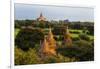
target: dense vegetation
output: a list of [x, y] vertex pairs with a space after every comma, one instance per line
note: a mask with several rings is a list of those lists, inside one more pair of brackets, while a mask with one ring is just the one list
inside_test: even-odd
[[[93, 61], [94, 59], [94, 23], [92, 22], [73, 22], [57, 21], [48, 21], [44, 22], [44, 21], [39, 22], [34, 20], [15, 20], [15, 65], [19, 65], [32, 64], [38, 64], [47, 63], [51, 63], [68, 62], [85, 61]], [[54, 35], [54, 37], [57, 42], [57, 47], [56, 52], [57, 50], [57, 56], [48, 56], [44, 58], [46, 59], [42, 60], [41, 61], [40, 55], [39, 57], [38, 52], [40, 48], [40, 41], [42, 41], [44, 37], [45, 34], [46, 36], [48, 32], [48, 28], [51, 27], [52, 29], [52, 31]], [[72, 43], [72, 47], [69, 48], [69, 47], [63, 45], [62, 42], [64, 38], [63, 35], [66, 29], [66, 28], [67, 24], [69, 28], [69, 31], [71, 34], [73, 42]]]

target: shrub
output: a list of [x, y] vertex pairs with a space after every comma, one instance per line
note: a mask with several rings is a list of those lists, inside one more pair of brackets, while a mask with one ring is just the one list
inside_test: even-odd
[[60, 26], [56, 27], [54, 27], [53, 32], [55, 35], [63, 35], [65, 33], [66, 29], [66, 27], [64, 26], [60, 27], [62, 26], [58, 27]]
[[30, 48], [29, 51], [25, 52], [24, 62], [22, 63], [27, 64], [39, 64], [40, 63], [40, 59], [35, 49]]
[[94, 46], [90, 43], [84, 40], [79, 40], [81, 41], [76, 41], [76, 43], [74, 43], [72, 47], [59, 47], [57, 50], [57, 52], [64, 56], [64, 57], [68, 57], [72, 58], [75, 57], [76, 59], [76, 61], [93, 61], [94, 59]]
[[15, 56], [14, 61], [15, 59], [15, 65], [18, 65], [23, 64], [24, 51], [23, 51], [19, 48], [15, 47], [15, 51], [14, 56]]
[[75, 41], [77, 41], [81, 39], [78, 37], [73, 37], [72, 40]]
[[36, 49], [30, 49], [26, 52], [25, 52], [19, 48], [15, 47], [15, 65], [21, 65], [32, 64], [36, 64], [40, 62], [40, 58], [38, 56], [36, 51], [34, 50]]
[[90, 41], [90, 37], [89, 39], [88, 35], [84, 34], [80, 34], [79, 37], [83, 40], [85, 40]]

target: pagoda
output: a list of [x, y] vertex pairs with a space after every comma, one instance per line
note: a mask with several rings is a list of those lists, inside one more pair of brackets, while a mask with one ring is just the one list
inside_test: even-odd
[[41, 57], [42, 56], [49, 54], [49, 47], [48, 43], [46, 39], [46, 37], [44, 37], [44, 39], [42, 43], [40, 43], [41, 48], [40, 48], [39, 52]]
[[39, 51], [41, 56], [52, 55], [56, 55], [56, 42], [54, 38], [53, 39], [53, 35], [51, 31], [51, 27], [49, 30], [48, 36], [47, 34], [47, 37], [44, 37], [44, 41], [39, 45], [41, 46], [40, 51]]
[[38, 16], [37, 21], [46, 21], [46, 19], [42, 14], [42, 13], [41, 11], [39, 18]]
[[64, 34], [64, 39], [63, 44], [68, 47], [71, 47], [72, 46], [72, 42], [71, 35], [69, 32], [68, 26], [67, 25], [67, 29]]
[[47, 36], [47, 40], [49, 45], [49, 49], [52, 54], [55, 55], [56, 55], [56, 50], [55, 52], [56, 48], [56, 42], [54, 38], [54, 36], [51, 30], [51, 28], [49, 28], [49, 32]]

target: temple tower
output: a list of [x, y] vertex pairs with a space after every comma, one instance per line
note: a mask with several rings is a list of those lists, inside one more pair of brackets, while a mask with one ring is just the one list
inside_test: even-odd
[[72, 42], [71, 35], [69, 32], [68, 25], [66, 31], [64, 35], [64, 39], [63, 44], [68, 47], [72, 46]]
[[49, 28], [49, 31], [47, 36], [47, 40], [49, 45], [49, 49], [52, 54], [55, 55], [56, 55], [56, 42], [54, 38], [54, 36], [51, 30], [51, 28]]
[[39, 21], [46, 21], [46, 19], [43, 15], [41, 11], [39, 18], [36, 19]]
[[48, 37], [44, 37], [44, 41], [41, 43], [40, 44], [41, 47], [39, 52], [40, 52], [41, 57], [48, 55], [56, 55], [56, 42], [54, 38], [53, 39], [53, 35], [51, 31], [51, 27], [49, 30], [49, 32], [47, 36]]
[[42, 43], [40, 43], [40, 45], [41, 47], [39, 52], [41, 56], [43, 56], [49, 54], [49, 47], [48, 43], [46, 39], [46, 37], [44, 37], [44, 39]]

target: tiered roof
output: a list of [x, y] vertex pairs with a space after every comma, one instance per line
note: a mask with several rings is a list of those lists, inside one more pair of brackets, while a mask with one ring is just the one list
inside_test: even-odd
[[36, 19], [39, 21], [46, 21], [46, 18], [42, 15], [42, 11], [40, 14], [40, 17]]

